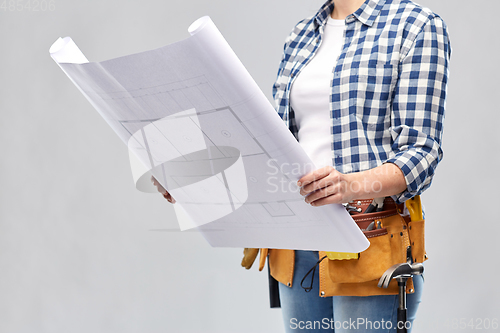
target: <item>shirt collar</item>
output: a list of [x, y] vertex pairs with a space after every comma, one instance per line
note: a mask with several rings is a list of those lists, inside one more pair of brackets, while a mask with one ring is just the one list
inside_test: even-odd
[[355, 12], [353, 14], [359, 21], [366, 25], [372, 26], [375, 20], [378, 16], [386, 0], [366, 0], [360, 8]]
[[[371, 27], [380, 13], [381, 9], [385, 2], [385, 0], [366, 0], [359, 9], [355, 12], [353, 14], [360, 22]], [[332, 0], [328, 0], [320, 9], [315, 16], [315, 20], [318, 25], [323, 25], [326, 21], [328, 17], [332, 12], [334, 7], [334, 4]]]
[[317, 24], [321, 26], [325, 23], [328, 18], [328, 16], [332, 13], [334, 5], [332, 0], [327, 0], [316, 14], [314, 18]]

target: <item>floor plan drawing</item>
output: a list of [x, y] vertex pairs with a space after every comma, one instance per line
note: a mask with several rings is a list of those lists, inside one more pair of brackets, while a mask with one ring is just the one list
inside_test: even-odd
[[341, 204], [315, 207], [306, 204], [296, 184], [302, 175], [314, 170], [314, 166], [210, 19], [204, 16], [192, 24], [189, 30], [191, 37], [158, 49], [99, 62], [89, 62], [70, 38], [58, 39], [50, 49], [51, 56], [128, 147], [137, 188], [147, 192], [156, 192], [150, 181], [152, 175], [170, 192], [177, 202], [174, 206], [181, 230], [197, 228], [212, 246], [233, 247], [256, 247], [358, 252], [367, 248], [369, 243]]

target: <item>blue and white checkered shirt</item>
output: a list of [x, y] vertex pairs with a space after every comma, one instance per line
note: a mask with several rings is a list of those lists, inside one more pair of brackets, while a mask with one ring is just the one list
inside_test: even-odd
[[[332, 155], [333, 166], [342, 173], [364, 171], [388, 162], [397, 164], [405, 175], [408, 190], [392, 198], [401, 202], [421, 193], [430, 186], [437, 164], [442, 158], [441, 143], [448, 76], [448, 64], [451, 51], [446, 26], [440, 17], [429, 10], [407, 0], [367, 0], [357, 11], [345, 19], [346, 26], [343, 49], [336, 65], [332, 70], [330, 103], [331, 117]], [[279, 113], [296, 138], [298, 133], [293, 110], [289, 102], [290, 89], [294, 79], [320, 47], [325, 22], [335, 6], [329, 0], [315, 15], [298, 23], [285, 42], [284, 52], [272, 93]]]

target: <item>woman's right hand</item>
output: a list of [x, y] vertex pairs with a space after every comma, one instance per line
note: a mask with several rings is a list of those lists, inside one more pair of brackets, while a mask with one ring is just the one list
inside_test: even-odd
[[167, 190], [166, 190], [152, 175], [151, 180], [153, 183], [157, 188], [158, 192], [162, 193], [164, 197], [168, 201], [173, 204], [176, 202], [175, 200]]

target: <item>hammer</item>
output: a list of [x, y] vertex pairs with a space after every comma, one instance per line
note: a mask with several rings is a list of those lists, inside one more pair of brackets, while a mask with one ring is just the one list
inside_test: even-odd
[[407, 333], [407, 319], [406, 296], [406, 284], [408, 279], [415, 275], [423, 275], [424, 267], [422, 263], [411, 263], [411, 249], [410, 245], [407, 249], [407, 256], [408, 260], [406, 263], [396, 264], [392, 266], [383, 274], [378, 283], [378, 287], [383, 288], [387, 288], [392, 279], [397, 279], [399, 290], [399, 304], [397, 314], [397, 333]]

